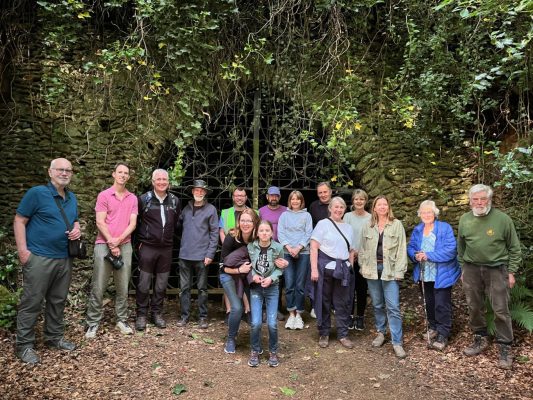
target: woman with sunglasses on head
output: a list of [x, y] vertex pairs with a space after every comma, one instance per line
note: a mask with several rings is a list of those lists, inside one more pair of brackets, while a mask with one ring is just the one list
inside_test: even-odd
[[[220, 271], [219, 278], [225, 293], [229, 300], [231, 305], [228, 321], [228, 334], [224, 349], [225, 352], [231, 354], [235, 353], [236, 344], [235, 339], [238, 332], [242, 315], [244, 309], [242, 297], [242, 290], [238, 290], [240, 284], [244, 286], [244, 291], [249, 295], [249, 290], [248, 283], [245, 277], [251, 270], [251, 262], [245, 261], [243, 256], [247, 256], [246, 246], [253, 241], [259, 221], [259, 219], [255, 211], [250, 208], [245, 208], [238, 217], [235, 229], [232, 234], [226, 236], [222, 245], [221, 254], [221, 258], [223, 261]], [[242, 264], [238, 265], [230, 265], [229, 258], [235, 258], [235, 251], [243, 251], [242, 260]]]

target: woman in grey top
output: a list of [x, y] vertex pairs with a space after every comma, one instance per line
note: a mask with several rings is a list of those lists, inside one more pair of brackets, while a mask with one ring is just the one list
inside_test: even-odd
[[[346, 213], [343, 218], [344, 222], [350, 224], [353, 230], [353, 248], [355, 249], [354, 278], [352, 281], [353, 286], [351, 290], [352, 297], [351, 301], [352, 305], [352, 320], [348, 329], [364, 330], [364, 316], [367, 300], [367, 284], [366, 280], [360, 273], [360, 267], [357, 261], [357, 257], [359, 250], [361, 239], [361, 234], [363, 227], [369, 223], [371, 216], [365, 209], [368, 199], [367, 193], [361, 189], [356, 189], [352, 194], [352, 201], [351, 212]], [[355, 306], [355, 299], [357, 304], [356, 314], [354, 316]]]
[[286, 287], [286, 297], [287, 309], [290, 314], [285, 327], [287, 329], [303, 329], [304, 323], [301, 314], [304, 310], [305, 290], [306, 278], [308, 274], [310, 264], [309, 245], [310, 238], [313, 230], [311, 214], [306, 211], [304, 198], [301, 192], [297, 191], [290, 192], [288, 200], [288, 208], [280, 217], [278, 224], [278, 239], [284, 250], [284, 258], [289, 262], [289, 266], [285, 270], [284, 275]]

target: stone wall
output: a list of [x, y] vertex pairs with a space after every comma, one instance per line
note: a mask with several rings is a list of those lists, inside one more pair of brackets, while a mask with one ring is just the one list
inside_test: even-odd
[[[2, 224], [7, 226], [11, 224], [16, 206], [23, 194], [29, 187], [46, 182], [48, 165], [51, 159], [64, 156], [71, 161], [76, 172], [71, 187], [79, 197], [81, 221], [90, 239], [94, 236], [94, 204], [97, 193], [111, 184], [110, 174], [115, 163], [119, 161], [128, 162], [134, 171], [129, 188], [136, 192], [155, 166], [166, 144], [172, 141], [174, 121], [172, 109], [161, 109], [156, 120], [138, 113], [138, 106], [132, 101], [133, 83], [123, 76], [121, 85], [114, 85], [119, 91], [102, 93], [102, 87], [93, 85], [79, 70], [80, 61], [86, 50], [82, 48], [72, 56], [72, 64], [65, 62], [60, 66], [66, 78], [67, 90], [53, 107], [45, 107], [42, 96], [42, 79], [52, 62], [44, 57], [38, 46], [28, 48], [28, 53], [14, 61], [13, 76], [1, 75], [3, 88], [6, 80], [11, 82], [11, 99], [5, 104], [7, 117], [1, 128], [0, 205]], [[423, 199], [433, 199], [442, 210], [442, 218], [456, 226], [458, 218], [467, 208], [466, 188], [471, 184], [469, 163], [435, 143], [433, 152], [419, 152], [397, 133], [384, 132], [356, 136], [353, 140], [354, 158], [357, 162], [355, 182], [360, 182], [372, 198], [381, 193], [391, 197], [394, 210], [409, 232], [418, 221], [415, 210]]]

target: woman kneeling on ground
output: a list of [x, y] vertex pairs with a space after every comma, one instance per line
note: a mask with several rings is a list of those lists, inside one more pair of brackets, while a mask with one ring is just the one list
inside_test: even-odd
[[319, 346], [323, 348], [328, 347], [331, 324], [331, 309], [334, 308], [337, 332], [337, 336], [341, 344], [347, 348], [353, 348], [353, 343], [348, 337], [348, 330], [350, 322], [351, 305], [352, 295], [350, 294], [351, 282], [353, 278], [353, 267], [354, 252], [351, 247], [352, 241], [352, 227], [342, 220], [346, 209], [346, 204], [341, 197], [333, 197], [328, 206], [330, 217], [319, 221], [314, 230], [311, 237], [311, 279], [315, 284], [314, 308], [317, 318], [317, 325], [319, 332]]
[[[252, 267], [250, 262], [246, 262], [238, 266], [224, 263], [220, 270], [219, 278], [225, 293], [228, 298], [231, 305], [228, 321], [228, 334], [224, 349], [225, 352], [231, 354], [235, 353], [236, 344], [235, 339], [239, 329], [240, 323], [244, 308], [243, 303], [242, 292], [249, 292], [248, 282], [245, 279], [244, 282], [240, 281], [244, 276], [250, 272]], [[245, 208], [239, 216], [236, 222], [236, 227], [233, 235], [230, 234], [226, 236], [221, 248], [221, 258], [223, 261], [235, 251], [245, 246], [253, 241], [253, 237], [256, 231], [259, 219], [255, 211], [249, 208]], [[238, 286], [242, 283], [244, 286], [243, 291], [238, 290]]]
[[279, 364], [277, 353], [278, 347], [277, 314], [279, 295], [279, 278], [283, 273], [282, 269], [288, 265], [288, 261], [283, 258], [283, 249], [281, 244], [272, 240], [273, 231], [272, 224], [266, 220], [262, 220], [257, 227], [257, 239], [247, 245], [252, 267], [252, 282], [250, 286], [251, 330], [251, 356], [248, 362], [248, 366], [255, 367], [259, 366], [259, 355], [262, 349], [261, 342], [262, 312], [263, 304], [265, 304], [269, 337], [269, 354], [268, 365], [276, 368]]
[[415, 264], [413, 274], [414, 281], [423, 285], [427, 320], [429, 327], [426, 338], [430, 346], [435, 349], [441, 351], [446, 347], [452, 324], [452, 306], [451, 297], [452, 287], [458, 279], [461, 273], [457, 258], [457, 248], [453, 229], [448, 223], [437, 220], [440, 211], [432, 200], [426, 200], [421, 203], [417, 213], [422, 222], [414, 228], [407, 249], [409, 257]]
[[376, 329], [378, 334], [372, 343], [372, 347], [380, 347], [384, 344], [387, 322], [389, 326], [393, 348], [397, 358], [405, 358], [406, 354], [402, 345], [403, 336], [402, 325], [402, 318], [400, 310], [399, 281], [403, 279], [407, 266], [406, 239], [404, 227], [400, 221], [395, 218], [388, 199], [384, 196], [379, 196], [373, 201], [371, 222], [363, 228], [358, 260], [361, 267], [361, 274], [366, 278], [373, 305]]

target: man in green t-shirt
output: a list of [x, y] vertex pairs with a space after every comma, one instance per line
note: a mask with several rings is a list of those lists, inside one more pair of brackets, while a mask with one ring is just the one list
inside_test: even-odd
[[482, 184], [478, 184], [471, 187], [469, 191], [469, 198], [471, 210], [460, 218], [458, 232], [458, 258], [462, 268], [462, 279], [469, 310], [470, 325], [475, 334], [473, 344], [463, 350], [464, 354], [468, 356], [474, 356], [484, 351], [488, 346], [487, 331], [485, 311], [485, 294], [489, 298], [495, 317], [496, 339], [500, 347], [499, 367], [505, 369], [511, 369], [513, 361], [511, 350], [513, 335], [511, 319], [509, 308], [509, 292], [515, 283], [515, 275], [521, 263], [521, 253], [519, 240], [513, 222], [510, 217], [501, 211], [491, 207], [493, 191], [490, 187]]

